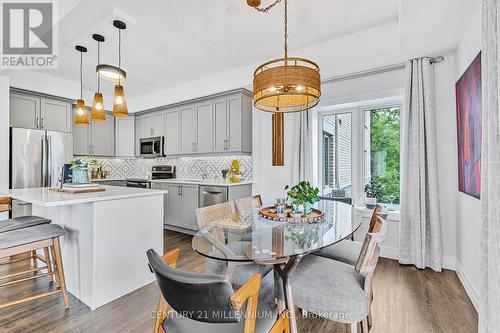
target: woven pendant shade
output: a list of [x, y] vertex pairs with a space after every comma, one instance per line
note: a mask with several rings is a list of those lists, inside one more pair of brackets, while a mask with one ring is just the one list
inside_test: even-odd
[[112, 116], [128, 116], [128, 110], [124, 92], [123, 88], [124, 87], [120, 85], [116, 85], [115, 88], [114, 99]]
[[106, 120], [103, 99], [103, 95], [100, 93], [95, 93], [93, 101], [93, 106], [91, 110], [92, 117], [92, 121], [97, 122]]
[[319, 71], [319, 67], [313, 62], [309, 60], [301, 58], [281, 58], [266, 63], [258, 67], [254, 73], [253, 88], [253, 98], [255, 107], [261, 110], [269, 112], [297, 112], [306, 110], [313, 107], [318, 104], [321, 93], [321, 83]]
[[88, 125], [89, 123], [89, 119], [88, 112], [86, 108], [85, 103], [82, 99], [78, 99], [76, 102], [75, 120], [75, 124], [78, 125]]

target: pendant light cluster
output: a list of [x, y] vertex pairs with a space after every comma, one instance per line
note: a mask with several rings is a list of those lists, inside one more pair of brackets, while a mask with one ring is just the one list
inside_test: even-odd
[[[92, 121], [106, 121], [104, 105], [104, 99], [100, 89], [100, 82], [101, 78], [115, 83], [112, 116], [128, 116], [128, 110], [122, 83], [126, 78], [126, 72], [121, 67], [121, 30], [126, 29], [126, 24], [118, 20], [113, 20], [113, 26], [118, 29], [119, 44], [118, 49], [118, 66], [100, 63], [100, 44], [104, 42], [105, 38], [101, 35], [93, 33], [92, 37], [97, 43], [97, 64], [96, 68], [97, 78], [97, 91], [94, 96], [91, 112], [92, 116]], [[83, 84], [83, 75], [82, 71], [83, 59], [83, 53], [88, 52], [84, 46], [76, 45], [76, 50], [80, 52], [80, 97], [76, 102], [75, 124], [82, 125], [89, 125], [89, 116], [82, 96]]]

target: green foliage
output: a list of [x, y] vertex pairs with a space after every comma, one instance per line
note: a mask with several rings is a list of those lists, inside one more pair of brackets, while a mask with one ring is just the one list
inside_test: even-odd
[[89, 157], [84, 157], [80, 158], [76, 158], [69, 164], [71, 164], [70, 168], [73, 169], [87, 168], [91, 171], [97, 171], [100, 167], [100, 162], [95, 159], [93, 159]]
[[383, 108], [370, 113], [371, 121], [371, 153], [372, 159], [371, 174], [374, 175], [374, 162], [373, 157], [376, 152], [386, 151], [386, 158], [385, 173], [377, 176], [371, 181], [379, 184], [382, 188], [376, 197], [381, 202], [389, 202], [388, 197], [394, 196], [396, 198], [393, 202], [398, 203], [400, 199], [400, 108]]
[[314, 203], [319, 201], [319, 188], [312, 187], [309, 181], [302, 181], [290, 188], [289, 184], [284, 187], [287, 192], [287, 199], [290, 198], [295, 204], [300, 205], [306, 203], [314, 204]]
[[364, 190], [367, 197], [372, 198], [378, 198], [383, 194], [384, 188], [384, 184], [378, 181], [378, 178], [373, 178], [369, 183], [365, 185], [365, 189]]

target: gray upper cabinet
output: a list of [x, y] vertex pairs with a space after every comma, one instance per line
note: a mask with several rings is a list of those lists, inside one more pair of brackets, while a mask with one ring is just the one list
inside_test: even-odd
[[139, 139], [154, 136], [163, 136], [165, 140], [165, 156], [176, 155], [207, 154], [216, 153], [252, 153], [252, 100], [250, 91], [242, 89], [230, 93], [220, 94], [211, 98], [204, 98], [192, 102], [180, 103], [170, 108], [159, 111], [159, 109], [141, 112], [136, 118], [135, 124], [136, 128], [136, 155], [139, 156]]
[[191, 154], [195, 152], [196, 138], [196, 119], [195, 106], [191, 103], [180, 108], [181, 124], [181, 154]]
[[214, 123], [215, 151], [220, 153], [229, 152], [251, 152], [252, 132], [251, 100], [249, 96], [242, 94], [235, 94], [225, 97], [218, 98], [213, 100], [214, 108]]
[[90, 109], [89, 112], [89, 125], [81, 125], [73, 124], [73, 149], [74, 155], [112, 156], [114, 156], [114, 142], [115, 134], [114, 117], [107, 113], [106, 116], [106, 121], [102, 122], [93, 122], [90, 115]]
[[195, 153], [208, 153], [213, 152], [213, 121], [212, 100], [208, 100], [201, 103], [196, 104], [195, 108], [196, 112], [196, 130]]
[[91, 155], [91, 126], [73, 124], [73, 155]]
[[114, 134], [115, 126], [115, 119], [112, 115], [107, 113], [105, 121], [96, 122], [92, 122], [91, 127], [91, 135], [92, 139], [91, 146], [92, 155], [99, 156], [114, 156], [115, 150], [115, 132]]
[[135, 141], [134, 126], [134, 116], [127, 116], [123, 117], [115, 117], [115, 156], [135, 156], [134, 145]]
[[72, 107], [71, 103], [55, 99], [41, 98], [41, 116], [40, 121], [41, 129], [55, 131], [67, 132], [71, 132]]
[[167, 110], [165, 113], [165, 155], [175, 155], [179, 154], [180, 150], [180, 135], [179, 127], [180, 123], [179, 118], [179, 109], [175, 109], [171, 110]]
[[71, 132], [72, 107], [70, 102], [61, 100], [37, 96], [23, 93], [11, 92], [10, 97], [10, 126], [15, 127], [50, 130], [52, 131]]
[[40, 117], [39, 119], [40, 111], [40, 97], [24, 94], [10, 93], [10, 126], [13, 127], [31, 128], [36, 129], [41, 125], [39, 125]]

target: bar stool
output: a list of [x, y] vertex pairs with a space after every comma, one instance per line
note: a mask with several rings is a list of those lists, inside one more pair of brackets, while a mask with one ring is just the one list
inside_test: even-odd
[[[7, 232], [15, 230], [34, 226], [38, 225], [51, 223], [51, 220], [43, 217], [35, 216], [23, 216], [1, 221], [0, 222], [0, 233]], [[36, 272], [45, 268], [39, 268], [37, 260], [43, 261], [50, 271], [51, 268], [48, 266], [48, 262], [50, 262], [49, 248], [44, 248], [44, 257], [37, 254], [35, 250], [30, 252], [30, 257], [26, 258], [16, 259], [5, 262], [0, 264], [0, 266], [26, 260], [33, 260], [33, 265]]]
[[[59, 293], [62, 293], [65, 308], [69, 307], [62, 262], [59, 237], [64, 235], [65, 231], [61, 226], [54, 224], [42, 224], [0, 233], [0, 258], [8, 257], [30, 251], [35, 251], [39, 249], [49, 248], [52, 250], [52, 254], [54, 261], [54, 269], [46, 273], [1, 283], [0, 288], [46, 276], [54, 276], [58, 286], [57, 290], [45, 292], [11, 301], [0, 303], [0, 309], [10, 306], [38, 299]], [[27, 272], [21, 272], [2, 277], [0, 279], [12, 278]], [[51, 266], [49, 257], [47, 257], [48, 264], [47, 267]]]

